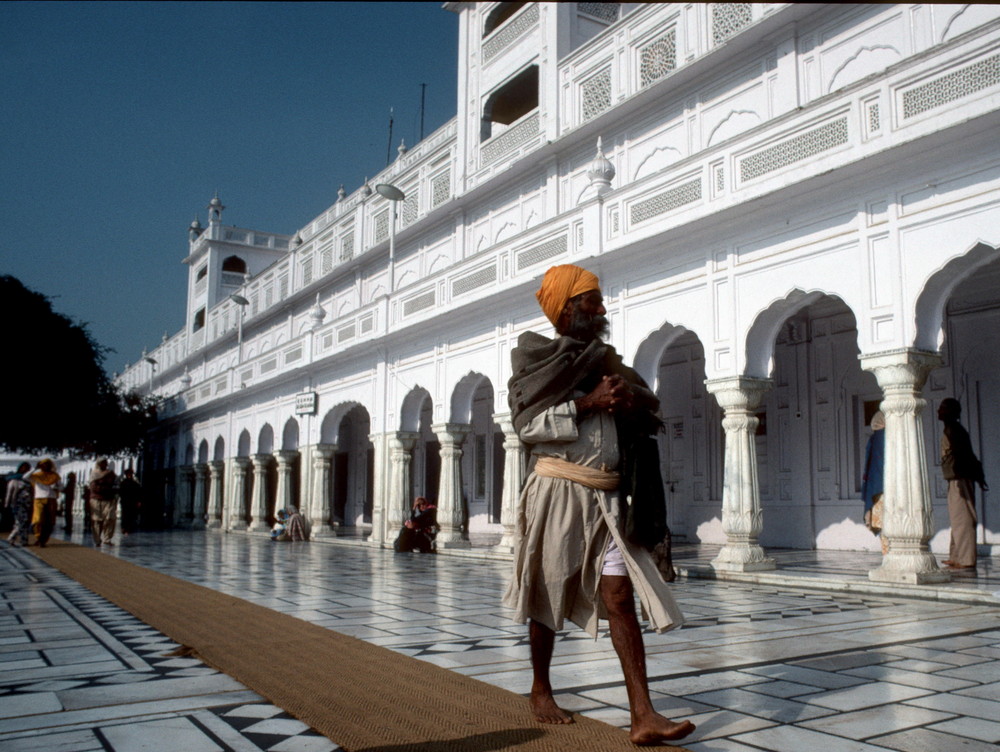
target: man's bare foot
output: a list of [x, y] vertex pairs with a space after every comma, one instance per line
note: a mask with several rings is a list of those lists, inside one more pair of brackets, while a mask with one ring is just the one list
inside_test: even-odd
[[541, 691], [537, 692], [533, 690], [529, 699], [530, 705], [536, 721], [541, 723], [556, 724], [568, 724], [573, 722], [572, 717], [557, 705], [551, 693]]
[[695, 730], [695, 725], [688, 720], [675, 722], [657, 714], [633, 723], [629, 739], [636, 745], [649, 745], [656, 744], [666, 741], [673, 741], [681, 739], [687, 736]]

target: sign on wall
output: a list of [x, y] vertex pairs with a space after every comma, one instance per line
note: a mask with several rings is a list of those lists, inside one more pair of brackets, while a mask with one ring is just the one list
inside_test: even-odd
[[295, 411], [296, 415], [316, 415], [318, 404], [318, 394], [315, 392], [305, 392], [296, 395]]

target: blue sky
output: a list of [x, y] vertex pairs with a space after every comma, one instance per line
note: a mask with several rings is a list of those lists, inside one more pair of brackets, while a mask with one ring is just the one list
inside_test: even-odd
[[[188, 225], [196, 215], [206, 224], [205, 206], [217, 190], [225, 206], [224, 224], [291, 234], [334, 203], [340, 183], [350, 192], [386, 165], [389, 107], [395, 110], [394, 139], [412, 146], [418, 139], [421, 83], [427, 84], [424, 132], [426, 136], [456, 114], [457, 16], [435, 3], [4, 2], [0, 12], [0, 274], [10, 274], [53, 299], [54, 309], [87, 326], [100, 344], [113, 349], [104, 365], [114, 372], [183, 326]], [[30, 322], [5, 322], [8, 339], [30, 334]]]

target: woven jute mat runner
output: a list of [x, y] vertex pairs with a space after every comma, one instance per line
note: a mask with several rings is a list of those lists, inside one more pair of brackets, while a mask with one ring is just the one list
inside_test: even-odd
[[[49, 547], [32, 549], [39, 558], [171, 638], [207, 664], [229, 675], [351, 752], [483, 752], [501, 750], [532, 752], [609, 752], [638, 749], [623, 730], [577, 715], [573, 724], [552, 726], [537, 723], [530, 717], [526, 698], [456, 673], [213, 590], [141, 567], [89, 548], [51, 540]], [[676, 746], [662, 745], [658, 749], [684, 750]]]

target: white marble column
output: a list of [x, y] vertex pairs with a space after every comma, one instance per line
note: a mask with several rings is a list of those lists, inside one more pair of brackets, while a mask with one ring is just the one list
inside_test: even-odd
[[409, 516], [413, 501], [412, 496], [412, 451], [418, 437], [419, 433], [399, 431], [389, 441], [390, 467], [389, 496], [386, 514], [386, 541], [394, 537], [394, 531], [398, 530]]
[[722, 527], [728, 539], [712, 564], [717, 571], [748, 572], [775, 569], [775, 561], [766, 555], [758, 540], [764, 525], [759, 493], [755, 437], [758, 420], [755, 414], [763, 396], [772, 386], [771, 380], [746, 377], [734, 377], [705, 381], [708, 391], [713, 394], [724, 411], [723, 425], [725, 437], [724, 478], [722, 506]]
[[192, 529], [204, 529], [205, 525], [205, 519], [207, 496], [208, 468], [207, 464], [200, 463], [193, 466], [194, 485], [194, 489], [191, 520], [190, 525]]
[[177, 479], [176, 486], [177, 490], [173, 512], [173, 519], [169, 521], [171, 526], [188, 525], [191, 519], [193, 483], [193, 467], [189, 465], [184, 465], [177, 468]]
[[248, 531], [253, 532], [262, 532], [270, 529], [267, 523], [267, 475], [268, 465], [272, 458], [272, 454], [256, 454], [249, 457], [253, 463], [253, 485], [251, 503], [251, 516]]
[[950, 580], [950, 573], [940, 569], [929, 549], [929, 542], [934, 532], [932, 502], [921, 417], [926, 402], [920, 395], [930, 372], [943, 363], [939, 354], [910, 349], [861, 356], [861, 366], [874, 374], [885, 395], [880, 407], [885, 416], [884, 512], [882, 534], [887, 538], [889, 550], [880, 567], [869, 572], [869, 578], [874, 581], [919, 584], [946, 582]]
[[222, 525], [223, 486], [222, 481], [225, 465], [223, 461], [212, 461], [208, 463], [209, 475], [209, 485], [207, 519], [206, 525], [210, 529], [219, 529]]
[[[374, 464], [372, 476], [373, 489], [371, 489], [372, 497], [371, 532], [366, 541], [381, 545], [387, 538], [387, 533], [385, 528], [388, 497], [386, 466], [387, 458], [387, 440], [390, 434], [371, 433], [369, 439], [373, 446]], [[357, 462], [357, 458], [352, 456], [352, 461]]]
[[229, 460], [232, 465], [231, 480], [226, 507], [228, 511], [229, 525], [228, 529], [236, 531], [242, 531], [247, 529], [246, 512], [246, 488], [247, 474], [251, 461], [245, 457], [234, 457]]
[[505, 453], [503, 490], [500, 519], [504, 534], [495, 549], [506, 553], [513, 552], [518, 540], [518, 519], [521, 489], [524, 481], [525, 455], [524, 447], [517, 435], [509, 413], [496, 413], [493, 418], [500, 427], [504, 436], [503, 446]]
[[278, 478], [275, 511], [286, 509], [294, 503], [293, 492], [293, 482], [294, 461], [299, 455], [299, 451], [281, 450], [273, 453], [277, 466]]
[[311, 528], [310, 536], [315, 539], [332, 538], [336, 535], [331, 523], [331, 504], [330, 491], [332, 479], [332, 458], [336, 450], [336, 444], [316, 444], [313, 448], [313, 482], [309, 513]]
[[440, 530], [436, 540], [438, 548], [458, 548], [469, 547], [469, 541], [461, 529], [463, 520], [461, 459], [463, 454], [461, 446], [471, 429], [468, 424], [436, 424], [431, 427], [440, 443], [441, 473], [439, 485], [437, 519]]

